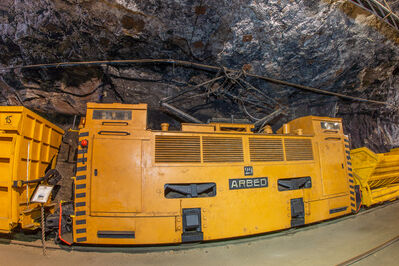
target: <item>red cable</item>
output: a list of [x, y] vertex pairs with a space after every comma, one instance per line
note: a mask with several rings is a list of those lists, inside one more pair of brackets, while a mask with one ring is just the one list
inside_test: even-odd
[[60, 240], [66, 244], [71, 246], [72, 244], [62, 238], [61, 233], [61, 229], [62, 213], [62, 204], [60, 201], [59, 206], [59, 213], [60, 211], [59, 220], [59, 227], [58, 236]]

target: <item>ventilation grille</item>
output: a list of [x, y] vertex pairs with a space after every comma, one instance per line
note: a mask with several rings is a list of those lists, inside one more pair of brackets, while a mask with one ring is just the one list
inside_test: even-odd
[[285, 139], [285, 145], [286, 157], [287, 161], [306, 160], [313, 160], [313, 158], [312, 143], [310, 139]]
[[243, 162], [243, 153], [242, 138], [231, 138], [209, 137], [203, 137], [203, 159], [205, 163], [208, 162]]
[[249, 138], [250, 153], [250, 157], [252, 162], [258, 162], [279, 161], [284, 161], [282, 139], [268, 138]]
[[170, 136], [155, 136], [155, 162], [158, 163], [201, 163], [200, 146], [200, 137], [192, 137]]

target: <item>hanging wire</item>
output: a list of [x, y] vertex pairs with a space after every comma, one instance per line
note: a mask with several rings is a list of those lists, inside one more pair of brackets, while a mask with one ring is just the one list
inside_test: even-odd
[[[70, 62], [64, 62], [45, 64], [38, 64], [14, 66], [0, 68], [0, 71], [7, 71], [17, 69], [51, 68], [66, 67], [71, 67], [85, 65], [129, 64], [154, 64], [158, 63], [169, 64], [173, 64], [181, 66], [201, 69], [207, 71], [211, 71], [215, 72], [220, 70], [219, 67], [187, 61], [170, 59], [134, 59], [130, 60], [112, 60], [92, 61]], [[329, 91], [293, 83], [264, 76], [245, 72], [245, 76], [251, 77], [263, 80], [272, 83], [291, 87], [320, 94], [328, 95], [350, 100], [370, 103], [382, 105], [396, 109], [396, 107], [386, 102], [362, 98]], [[237, 73], [239, 70], [224, 68], [224, 71], [229, 72]]]

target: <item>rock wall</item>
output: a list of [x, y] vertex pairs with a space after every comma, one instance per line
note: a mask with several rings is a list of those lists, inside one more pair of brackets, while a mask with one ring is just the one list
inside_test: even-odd
[[[0, 4], [0, 67], [32, 64], [73, 61], [151, 58], [172, 58], [240, 69], [245, 65], [249, 72], [341, 93], [383, 101], [396, 105], [398, 97], [399, 64], [398, 33], [380, 22], [372, 15], [343, 0], [334, 1], [296, 0], [227, 0], [191, 1], [171, 0], [164, 1], [146, 0], [3, 0]], [[1, 71], [0, 84], [1, 91], [0, 104], [22, 104], [46, 116], [53, 121], [65, 127], [70, 126], [74, 115], [84, 115], [86, 102], [94, 101], [134, 103], [145, 102], [150, 106], [150, 128], [158, 128], [160, 122], [169, 121], [174, 127], [178, 126], [176, 118], [165, 113], [158, 107], [160, 99], [211, 78], [214, 74], [187, 68], [149, 64], [143, 65], [83, 66], [75, 67], [43, 68]], [[385, 151], [399, 144], [399, 129], [396, 109], [363, 103], [358, 103], [275, 85], [254, 79], [247, 79], [250, 83], [280, 103], [289, 107], [288, 114], [272, 121], [275, 129], [284, 122], [303, 115], [321, 115], [343, 117], [346, 132], [351, 135], [352, 147], [368, 146], [375, 151]], [[175, 104], [204, 121], [212, 117], [246, 117], [236, 101], [223, 97], [190, 97]], [[271, 111], [266, 109], [258, 112], [265, 114]]]

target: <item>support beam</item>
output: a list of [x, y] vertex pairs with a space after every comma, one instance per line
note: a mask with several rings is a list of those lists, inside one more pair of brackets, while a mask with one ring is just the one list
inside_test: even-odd
[[161, 101], [161, 106], [166, 108], [172, 113], [173, 113], [178, 116], [190, 122], [197, 123], [203, 123], [203, 122], [190, 115], [179, 109], [166, 103], [162, 102]]

